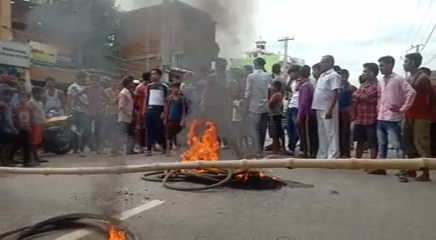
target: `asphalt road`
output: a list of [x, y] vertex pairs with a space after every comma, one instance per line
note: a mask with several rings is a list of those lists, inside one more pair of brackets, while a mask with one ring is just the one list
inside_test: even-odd
[[[369, 176], [360, 171], [314, 170], [265, 170], [265, 173], [284, 179], [303, 183], [295, 188], [287, 187], [272, 191], [256, 191], [238, 190], [226, 188], [203, 192], [179, 192], [166, 189], [159, 183], [143, 182], [138, 174], [118, 176], [0, 176], [0, 232], [20, 227], [62, 214], [80, 212], [101, 213], [110, 209], [114, 209], [123, 216], [124, 221], [145, 240], [334, 240], [427, 240], [436, 239], [436, 230], [434, 226], [436, 222], [436, 183], [399, 183], [393, 175], [385, 176]], [[177, 159], [160, 156], [148, 157], [143, 156], [112, 158], [90, 154], [86, 159], [74, 156], [50, 157], [48, 166], [56, 167], [91, 166], [101, 166], [121, 163], [134, 164], [153, 162], [173, 161]], [[70, 232], [60, 232], [40, 239], [101, 239], [96, 236], [83, 231]]]

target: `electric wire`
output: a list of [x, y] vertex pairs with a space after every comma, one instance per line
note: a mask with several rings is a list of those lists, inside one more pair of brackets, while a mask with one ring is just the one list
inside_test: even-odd
[[[414, 34], [418, 39], [420, 34], [422, 27], [423, 29], [424, 24], [431, 9], [431, 7], [433, 4], [433, 0], [429, 0], [429, 3], [427, 9], [426, 7], [426, 11], [421, 21], [421, 24], [418, 25], [418, 29], [416, 33], [417, 34]], [[415, 16], [420, 15], [416, 13]]]
[[418, 13], [421, 1], [422, 0], [417, 0], [417, 4], [415, 10], [415, 11], [412, 22], [411, 23], [408, 34], [406, 40], [405, 44], [408, 44], [409, 41], [411, 36], [412, 36], [412, 32], [414, 28], [416, 18], [417, 18]]
[[422, 53], [430, 40], [436, 28], [436, 23], [435, 23], [425, 42], [423, 45], [423, 46], [420, 51], [420, 53]]
[[432, 58], [423, 65], [427, 65], [436, 59], [436, 54], [434, 54]]

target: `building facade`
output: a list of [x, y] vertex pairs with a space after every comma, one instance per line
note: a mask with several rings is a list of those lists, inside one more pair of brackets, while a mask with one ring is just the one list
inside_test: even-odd
[[245, 52], [246, 56], [245, 58], [235, 59], [229, 59], [230, 64], [232, 67], [239, 68], [243, 67], [245, 65], [252, 65], [253, 60], [258, 57], [264, 58], [267, 64], [265, 65], [266, 70], [270, 72], [273, 65], [278, 63], [282, 66], [282, 70], [288, 69], [290, 66], [295, 65], [303, 66], [305, 63], [305, 59], [295, 58], [287, 55], [288, 60], [287, 62], [287, 66], [284, 66], [284, 60], [285, 56], [279, 53], [277, 54], [271, 51], [267, 50], [266, 45], [267, 47], [267, 42], [263, 40], [259, 40], [255, 42], [256, 48], [249, 50]]
[[[30, 77], [33, 82], [43, 82], [48, 77], [54, 77], [59, 84], [68, 84], [75, 81], [75, 76], [78, 72], [77, 63], [78, 55], [73, 46], [74, 41], [64, 37], [58, 32], [54, 31], [45, 25], [43, 21], [39, 21], [45, 10], [40, 8], [40, 5], [24, 0], [14, 0], [11, 4], [11, 29], [13, 40], [28, 44], [32, 47], [32, 64], [29, 70]], [[83, 71], [103, 77], [119, 77], [119, 75], [109, 72], [90, 69], [84, 69]]]
[[216, 36], [216, 24], [209, 14], [180, 1], [171, 1], [169, 4], [169, 12], [168, 16], [162, 16], [162, 4], [155, 5], [126, 12], [121, 15], [121, 32], [119, 38], [121, 46], [120, 51], [119, 68], [122, 73], [138, 76], [143, 72], [152, 68], [161, 66], [162, 24], [163, 26], [162, 18], [166, 21], [171, 30], [170, 32], [169, 51], [171, 58], [171, 67], [176, 68], [182, 68], [195, 71], [209, 65], [218, 57], [219, 47], [215, 40]]

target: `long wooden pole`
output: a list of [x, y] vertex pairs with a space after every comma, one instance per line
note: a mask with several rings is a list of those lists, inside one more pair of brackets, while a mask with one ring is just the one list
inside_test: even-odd
[[109, 167], [88, 167], [66, 168], [16, 168], [0, 167], [0, 174], [17, 174], [40, 175], [84, 175], [107, 174], [116, 174], [139, 173], [153, 171], [172, 170], [205, 168], [236, 169], [247, 169], [270, 168], [308, 168], [331, 169], [348, 169], [352, 170], [361, 169], [417, 169], [427, 168], [431, 170], [436, 170], [436, 159], [425, 158], [411, 159], [386, 159], [382, 160], [372, 159], [333, 159], [329, 160], [313, 159], [306, 159], [286, 158], [288, 159], [260, 160], [241, 160], [219, 161], [171, 162], [173, 163], [156, 163], [140, 165], [121, 166]]

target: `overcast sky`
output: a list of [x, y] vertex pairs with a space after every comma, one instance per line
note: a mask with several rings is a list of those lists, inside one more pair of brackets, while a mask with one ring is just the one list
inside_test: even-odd
[[[282, 51], [282, 44], [276, 41], [279, 37], [294, 36], [295, 40], [290, 43], [290, 55], [305, 59], [307, 64], [317, 63], [322, 55], [329, 54], [334, 55], [338, 65], [351, 71], [353, 82], [361, 72], [362, 64], [366, 62], [376, 62], [379, 57], [385, 55], [393, 55], [397, 60], [396, 72], [403, 74], [401, 57], [411, 45], [424, 43], [436, 21], [436, 1], [426, 0], [411, 0], [407, 1], [389, 0], [374, 0], [358, 1], [336, 0], [325, 1], [319, 0], [257, 0], [257, 11], [252, 30], [253, 34], [243, 41], [249, 44], [240, 52], [254, 47], [248, 43], [253, 42], [259, 38], [268, 41], [268, 49], [275, 52]], [[436, 53], [436, 34], [423, 51], [424, 63], [431, 59]], [[132, 5], [134, 0], [119, 0], [123, 9], [130, 9], [138, 6]], [[436, 59], [426, 66], [436, 69]]]

